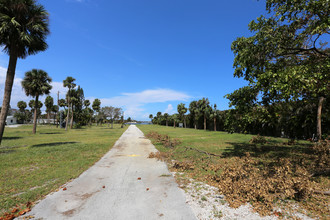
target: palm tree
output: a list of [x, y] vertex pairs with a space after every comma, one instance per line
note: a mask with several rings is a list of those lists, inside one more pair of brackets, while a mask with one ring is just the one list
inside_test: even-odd
[[4, 50], [9, 56], [9, 61], [7, 71], [3, 101], [0, 117], [0, 144], [4, 131], [6, 118], [8, 113], [11, 96], [12, 88], [15, 75], [17, 60], [19, 58], [23, 59], [30, 55], [36, 54], [40, 51], [45, 51], [48, 46], [45, 41], [46, 37], [49, 33], [48, 22], [48, 14], [42, 5], [36, 4], [36, 0], [0, 0], [0, 46], [4, 46]]
[[67, 112], [66, 123], [65, 130], [67, 130], [68, 122], [69, 122], [70, 110], [70, 105], [71, 107], [71, 111], [72, 109], [72, 104], [70, 103], [71, 89], [75, 88], [76, 84], [74, 83], [75, 79], [72, 77], [68, 76], [64, 81], [63, 79], [63, 86], [68, 88], [67, 98], [68, 114]]
[[50, 113], [52, 112], [54, 104], [54, 100], [51, 96], [47, 96], [44, 103], [45, 103], [47, 116], [47, 121], [49, 125], [50, 123]]
[[217, 111], [217, 106], [218, 105], [214, 104], [214, 108], [212, 109], [211, 110], [210, 117], [213, 118], [214, 126], [214, 131], [218, 130], [217, 129], [216, 124], [216, 119], [219, 115], [220, 113], [218, 109]]
[[186, 117], [185, 113], [186, 113], [188, 109], [185, 107], [185, 104], [181, 103], [177, 106], [177, 110], [179, 114], [181, 121], [183, 118], [184, 122], [184, 126], [186, 129]]
[[153, 117], [152, 113], [151, 115], [150, 113], [149, 118], [152, 122]]
[[25, 73], [25, 76], [21, 83], [23, 88], [24, 89], [27, 96], [30, 96], [35, 97], [34, 115], [34, 119], [33, 134], [37, 133], [36, 132], [37, 120], [37, 113], [39, 100], [39, 96], [46, 94], [49, 94], [52, 87], [49, 83], [51, 83], [52, 80], [45, 71], [36, 69], [32, 69], [32, 70]]
[[207, 124], [207, 116], [209, 115], [211, 108], [209, 104], [211, 103], [209, 102], [208, 98], [204, 98], [200, 100], [197, 103], [197, 104], [200, 114], [201, 112], [204, 118], [204, 130], [206, 130]]
[[165, 112], [164, 117], [166, 121], [166, 126], [168, 126], [168, 121], [169, 115], [170, 114], [166, 113]]
[[190, 115], [192, 118], [194, 122], [194, 128], [197, 129], [197, 122], [200, 114], [199, 111], [197, 104], [197, 101], [192, 101], [189, 105], [189, 109]]

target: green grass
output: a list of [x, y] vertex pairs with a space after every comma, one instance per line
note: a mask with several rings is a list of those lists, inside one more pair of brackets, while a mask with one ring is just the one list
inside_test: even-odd
[[[166, 134], [173, 138], [178, 138], [183, 142], [174, 151], [174, 156], [180, 160], [191, 157], [197, 159], [202, 155], [198, 152], [189, 150], [182, 153], [185, 149], [183, 147], [185, 146], [220, 155], [227, 158], [239, 156], [244, 156], [246, 152], [250, 152], [251, 156], [269, 158], [286, 157], [291, 156], [294, 154], [299, 154], [308, 150], [309, 142], [303, 141], [297, 141], [296, 145], [283, 145], [288, 142], [288, 139], [282, 138], [266, 137], [268, 142], [266, 145], [257, 145], [249, 143], [249, 142], [254, 135], [244, 134], [230, 134], [226, 132], [218, 132], [190, 129], [177, 128], [153, 125], [139, 125], [138, 127], [146, 134], [152, 131], [155, 131], [161, 134]], [[172, 150], [167, 148], [166, 148], [160, 144], [156, 143], [155, 145], [160, 151], [167, 152]]]
[[68, 181], [77, 177], [84, 171], [100, 159], [105, 153], [111, 149], [115, 142], [126, 129], [127, 127], [123, 129], [118, 125], [111, 129], [105, 126], [101, 127], [88, 127], [80, 129], [65, 130], [51, 126], [38, 126], [36, 135], [32, 135], [32, 126], [26, 125], [16, 128], [6, 128], [0, 150], [0, 216], [14, 206], [38, 200], [50, 192], [55, 190]]
[[[284, 138], [266, 137], [267, 143], [263, 144], [251, 144], [249, 140], [256, 135], [240, 134], [230, 134], [226, 132], [218, 132], [189, 129], [152, 125], [138, 125], [145, 135], [152, 131], [157, 132], [163, 135], [167, 135], [172, 138], [178, 138], [182, 143], [173, 148], [166, 147], [151, 137], [151, 141], [160, 152], [165, 152], [165, 160], [173, 165], [173, 160], [183, 162], [182, 164], [193, 165], [193, 169], [182, 167], [178, 171], [183, 172], [182, 179], [176, 179], [180, 182], [184, 182], [186, 177], [193, 178], [199, 181], [202, 181], [214, 186], [219, 186], [220, 178], [224, 168], [229, 166], [235, 167], [236, 164], [244, 162], [239, 157], [245, 156], [248, 151], [250, 157], [255, 163], [252, 163], [261, 170], [268, 168], [276, 167], [281, 159], [289, 160], [293, 171], [297, 165], [306, 168], [309, 173], [313, 173], [315, 166], [317, 169], [318, 157], [311, 147], [313, 144], [307, 141], [298, 140], [293, 144], [288, 144], [289, 140]], [[323, 196], [314, 194], [312, 198], [308, 200], [308, 206], [302, 202], [298, 203], [303, 207], [312, 212], [317, 216], [324, 217], [325, 208], [328, 200]], [[330, 177], [322, 175], [310, 178], [317, 188], [327, 191], [330, 183]], [[215, 154], [220, 156], [212, 156], [193, 150], [184, 147], [188, 147]]]

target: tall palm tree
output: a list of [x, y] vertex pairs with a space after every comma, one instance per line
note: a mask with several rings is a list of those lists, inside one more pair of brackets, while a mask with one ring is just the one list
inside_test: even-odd
[[166, 126], [168, 126], [168, 121], [169, 115], [170, 114], [166, 113], [165, 112], [164, 117], [166, 121]]
[[184, 122], [184, 126], [186, 129], [186, 117], [185, 113], [186, 113], [188, 109], [185, 107], [185, 104], [181, 103], [177, 106], [177, 110], [179, 114], [181, 121], [183, 118]]
[[46, 50], [48, 46], [45, 40], [47, 35], [49, 34], [48, 14], [42, 5], [37, 4], [35, 0], [0, 0], [0, 46], [4, 46], [4, 50], [9, 56], [9, 61], [6, 78], [3, 102], [0, 117], [0, 143], [1, 143], [10, 102], [12, 89], [15, 73], [17, 61], [18, 58], [25, 59], [28, 55], [32, 55], [42, 51]]
[[218, 109], [217, 111], [217, 106], [218, 105], [214, 104], [214, 108], [210, 110], [210, 118], [213, 118], [214, 127], [214, 131], [218, 130], [217, 129], [216, 124], [216, 120], [220, 113]]
[[52, 80], [45, 71], [36, 69], [32, 69], [32, 70], [25, 73], [25, 77], [23, 79], [21, 83], [23, 88], [24, 89], [27, 96], [30, 96], [35, 97], [34, 115], [34, 119], [33, 134], [37, 133], [36, 132], [37, 120], [38, 105], [39, 101], [39, 96], [46, 94], [49, 94], [52, 87], [50, 84]]
[[65, 130], [67, 130], [69, 120], [70, 112], [70, 106], [72, 111], [72, 103], [70, 103], [71, 90], [74, 88], [75, 88], [76, 84], [73, 82], [76, 80], [72, 77], [68, 76], [64, 81], [63, 79], [63, 86], [68, 88], [67, 99], [68, 112], [67, 114]]
[[50, 123], [50, 114], [53, 110], [54, 102], [54, 100], [51, 96], [47, 96], [44, 103], [45, 103], [47, 116], [47, 121], [49, 125]]
[[206, 130], [207, 124], [207, 118], [210, 112], [211, 108], [209, 104], [211, 103], [209, 102], [208, 98], [204, 98], [200, 100], [197, 103], [198, 108], [200, 112], [200, 114], [201, 112], [204, 118], [204, 130]]

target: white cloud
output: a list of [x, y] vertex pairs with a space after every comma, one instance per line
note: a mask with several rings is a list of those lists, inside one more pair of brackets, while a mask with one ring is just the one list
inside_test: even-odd
[[[102, 106], [108, 106], [121, 107], [125, 112], [125, 118], [130, 117], [141, 120], [149, 120], [149, 114], [146, 109], [145, 105], [155, 103], [164, 103], [174, 101], [187, 101], [191, 98], [187, 93], [181, 92], [169, 89], [156, 89], [152, 90], [145, 90], [141, 92], [131, 93], [123, 93], [119, 96], [112, 97], [108, 98], [100, 98]], [[21, 85], [22, 78], [15, 77], [14, 84], [12, 90], [11, 101], [10, 103], [12, 108], [17, 108], [17, 102], [22, 100], [28, 103], [34, 97], [29, 97], [25, 95], [24, 91]], [[63, 87], [63, 82], [52, 82], [51, 84], [53, 87], [50, 94], [54, 99], [55, 103], [57, 100], [57, 92], [60, 91], [60, 98], [64, 98], [67, 91], [67, 89]], [[4, 89], [5, 82], [6, 76], [6, 68], [0, 66], [0, 106], [2, 105]], [[170, 103], [165, 111], [170, 114], [176, 113], [171, 103]], [[44, 102], [46, 95], [40, 97], [40, 101]], [[86, 97], [86, 99], [89, 99], [92, 103], [94, 99], [93, 97]], [[44, 112], [45, 107], [41, 108]]]
[[[141, 92], [133, 93], [124, 93], [120, 96], [109, 98], [104, 98], [100, 99], [103, 106], [111, 106], [120, 107], [124, 109], [125, 113], [125, 117], [131, 117], [135, 119], [139, 119], [148, 120], [149, 115], [143, 105], [155, 103], [164, 103], [170, 101], [188, 101], [191, 97], [185, 93], [169, 89], [155, 89], [153, 90], [145, 90]], [[173, 112], [173, 106], [170, 104], [168, 107], [172, 106], [172, 110], [167, 113]], [[95, 98], [90, 98], [91, 102]]]
[[[12, 108], [17, 108], [17, 102], [20, 101], [24, 101], [28, 103], [31, 99], [35, 99], [34, 98], [30, 96], [26, 96], [26, 95], [21, 85], [22, 78], [16, 77], [15, 76], [14, 83], [12, 89], [11, 99], [10, 104]], [[67, 89], [63, 87], [63, 83], [61, 82], [52, 82], [51, 84], [53, 87], [50, 93], [50, 97], [51, 95], [54, 99], [54, 102], [58, 101], [57, 100], [57, 93], [59, 90], [60, 94], [60, 98], [64, 98], [66, 93]], [[0, 66], [0, 105], [2, 105], [6, 76], [7, 69], [3, 67]], [[44, 101], [46, 97], [45, 95], [40, 97], [40, 101], [44, 102]], [[43, 110], [46, 108], [44, 107], [41, 109]]]
[[172, 104], [169, 104], [164, 112], [165, 113], [171, 114], [170, 115], [175, 113], [176, 112], [173, 107]]

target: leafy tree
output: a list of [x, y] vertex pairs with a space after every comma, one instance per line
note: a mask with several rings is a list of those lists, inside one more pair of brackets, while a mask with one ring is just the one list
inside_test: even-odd
[[52, 112], [54, 104], [54, 100], [51, 96], [47, 96], [45, 100], [46, 111], [47, 115], [48, 123], [50, 123], [50, 113]]
[[209, 104], [210, 104], [208, 98], [204, 98], [200, 100], [197, 103], [197, 107], [199, 112], [203, 115], [204, 119], [204, 130], [206, 130], [207, 124], [207, 118], [210, 112], [211, 108]]
[[101, 101], [99, 99], [95, 99], [93, 102], [92, 107], [94, 111], [99, 112], [100, 110]]
[[90, 101], [88, 100], [84, 100], [84, 104], [85, 108], [88, 108], [90, 105]]
[[149, 116], [150, 121], [151, 120], [153, 119], [153, 115], [151, 113]]
[[185, 107], [185, 104], [181, 103], [177, 106], [177, 110], [179, 114], [181, 120], [184, 120], [184, 126], [186, 129], [186, 117], [185, 112], [186, 114], [188, 109]]
[[0, 3], [0, 46], [4, 46], [4, 50], [9, 56], [9, 61], [7, 71], [2, 108], [0, 116], [0, 143], [1, 143], [5, 126], [6, 118], [8, 113], [13, 83], [15, 75], [16, 66], [18, 58], [25, 59], [28, 55], [32, 55], [47, 49], [47, 45], [45, 39], [49, 32], [48, 25], [48, 14], [42, 5], [36, 4], [36, 0], [2, 0]]
[[[64, 80], [63, 81], [63, 86], [68, 88], [68, 91], [66, 97], [67, 95], [67, 101], [68, 111], [66, 119], [66, 123], [65, 130], [67, 130], [67, 127], [69, 122], [70, 112], [70, 107], [71, 109], [71, 113], [72, 111], [72, 104], [70, 99], [71, 97], [71, 90], [75, 88], [76, 86], [76, 84], [74, 82], [75, 80], [76, 79], [70, 76], [69, 76]], [[72, 127], [72, 122], [71, 125]]]
[[[98, 113], [99, 113], [100, 109], [101, 101], [99, 99], [95, 99], [93, 102], [92, 107], [92, 109]], [[98, 125], [98, 122], [97, 123]]]
[[[101, 109], [102, 114], [104, 114], [106, 118], [109, 118], [109, 123], [111, 120], [111, 128], [113, 128], [113, 126], [114, 120], [119, 119], [121, 115], [122, 110], [121, 108], [117, 108], [110, 106], [106, 106]], [[108, 122], [108, 126], [109, 128], [109, 124]]]
[[164, 118], [166, 121], [166, 126], [168, 126], [169, 113], [168, 115], [168, 113], [164, 113]]
[[33, 134], [37, 133], [36, 132], [37, 122], [37, 111], [38, 107], [37, 105], [39, 102], [39, 96], [46, 94], [49, 94], [52, 87], [50, 84], [52, 80], [45, 71], [36, 69], [32, 69], [32, 70], [25, 73], [25, 77], [23, 79], [21, 83], [23, 88], [24, 89], [27, 96], [30, 96], [35, 97], [34, 115], [34, 119]]
[[322, 109], [324, 102], [329, 96], [330, 86], [329, 82], [330, 78], [329, 72], [330, 68], [330, 50], [322, 40], [329, 36], [330, 19], [330, 4], [328, 0], [302, 0], [298, 1], [286, 0], [267, 0], [266, 7], [268, 13], [268, 17], [262, 16], [253, 21], [249, 25], [249, 30], [255, 34], [249, 38], [241, 37], [232, 43], [232, 49], [235, 55], [234, 64], [235, 71], [233, 76], [242, 77], [249, 81], [250, 85], [262, 93], [264, 103], [269, 103], [275, 101], [279, 101], [298, 100], [306, 96], [317, 98], [317, 136], [321, 139], [322, 132], [321, 125], [322, 113]]

